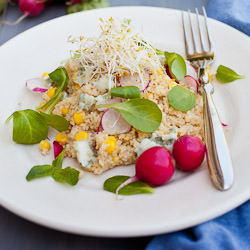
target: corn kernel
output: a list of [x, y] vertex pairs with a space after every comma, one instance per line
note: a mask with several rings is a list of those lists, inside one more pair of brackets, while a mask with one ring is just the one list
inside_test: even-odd
[[84, 122], [83, 113], [84, 112], [76, 112], [75, 114], [74, 112], [73, 119], [76, 125], [77, 124], [78, 125]]
[[44, 140], [43, 139], [40, 143], [40, 149], [41, 151], [45, 149], [50, 150], [50, 143], [48, 141]]
[[146, 95], [146, 98], [147, 100], [152, 93], [150, 92], [149, 91]]
[[116, 141], [110, 140], [109, 139], [107, 143], [108, 145], [106, 149], [106, 153], [107, 151], [110, 155], [111, 154], [115, 151], [116, 147]]
[[77, 141], [82, 140], [87, 140], [88, 138], [88, 133], [86, 132], [80, 131], [82, 132], [78, 132], [75, 136], [75, 140]]
[[44, 72], [42, 75], [43, 79], [45, 77], [50, 73], [48, 72]]
[[116, 142], [117, 141], [115, 136], [108, 136], [108, 141], [112, 141]]
[[62, 115], [66, 115], [69, 111], [69, 108], [62, 108], [61, 113]]
[[58, 88], [54, 87], [52, 88], [47, 91], [47, 95], [51, 98], [54, 97], [56, 89]]
[[63, 133], [58, 133], [56, 136], [56, 141], [60, 143], [61, 144], [65, 145], [67, 141], [68, 137], [62, 134]]
[[177, 84], [173, 82], [169, 84], [169, 87], [172, 88], [176, 86], [177, 86]]
[[74, 84], [75, 89], [79, 90], [81, 88], [79, 84]]
[[209, 81], [212, 82], [212, 76], [213, 78], [212, 74], [208, 73]]
[[156, 72], [160, 75], [164, 73], [163, 72], [161, 68]]

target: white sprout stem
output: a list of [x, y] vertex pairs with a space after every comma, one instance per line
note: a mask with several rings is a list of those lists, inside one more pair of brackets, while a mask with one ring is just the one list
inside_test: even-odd
[[134, 177], [131, 177], [124, 182], [116, 189], [116, 194], [115, 192], [116, 198], [118, 200], [119, 191], [124, 187], [131, 183], [132, 183], [139, 180], [137, 176], [132, 176]]

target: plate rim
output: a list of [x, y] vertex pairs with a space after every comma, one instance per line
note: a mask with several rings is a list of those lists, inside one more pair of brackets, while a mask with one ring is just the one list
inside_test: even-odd
[[[117, 232], [116, 234], [108, 232], [101, 231], [99, 232], [95, 231], [86, 232], [88, 231], [81, 228], [73, 227], [58, 223], [52, 224], [45, 220], [41, 217], [30, 215], [23, 209], [16, 210], [11, 202], [3, 199], [0, 192], [0, 205], [9, 211], [27, 220], [37, 224], [61, 231], [71, 233], [82, 235], [94, 236], [105, 237], [136, 237], [153, 235], [163, 233], [167, 231], [162, 228], [158, 230], [149, 229], [146, 231], [134, 233], [130, 234], [131, 233]], [[184, 229], [201, 223], [209, 220], [225, 213], [240, 205], [246, 201], [250, 198], [250, 188], [249, 191], [245, 190], [244, 194], [234, 199], [234, 202], [230, 201], [230, 206], [224, 207], [216, 213], [208, 214], [205, 216], [205, 220], [201, 218], [190, 223], [187, 220], [185, 224], [179, 230], [177, 225], [177, 229], [168, 230], [168, 232], [171, 232]], [[51, 22], [56, 20], [66, 18], [64, 17], [70, 18], [71, 15], [83, 15], [87, 12], [97, 12], [101, 9], [96, 9], [83, 12], [71, 14], [70, 16], [66, 15], [54, 18], [30, 28], [20, 33], [7, 41], [0, 46], [0, 53], [4, 47], [14, 40], [18, 37], [25, 35], [26, 32], [30, 32], [32, 30], [39, 29], [39, 27], [43, 25], [47, 25]], [[173, 11], [180, 14], [181, 10], [174, 9], [158, 7], [142, 6], [123, 6], [121, 7], [110, 7], [104, 9], [127, 9], [131, 8], [148, 9], [160, 9], [168, 11]], [[238, 32], [246, 38], [250, 40], [248, 36], [242, 32], [226, 24], [214, 19], [208, 18], [214, 22], [219, 23], [225, 25], [231, 29], [233, 29]]]

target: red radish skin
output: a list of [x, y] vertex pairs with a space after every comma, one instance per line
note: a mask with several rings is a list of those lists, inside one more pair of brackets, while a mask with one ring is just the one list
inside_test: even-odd
[[187, 88], [193, 91], [197, 94], [198, 94], [198, 91], [199, 85], [196, 79], [189, 75], [186, 75], [182, 81], [180, 81], [180, 84], [182, 84]]
[[175, 169], [174, 164], [174, 160], [169, 150], [164, 147], [157, 146], [150, 148], [142, 153], [139, 157], [136, 162], [135, 168], [136, 172], [135, 176], [131, 177], [119, 186], [116, 191], [116, 198], [120, 190], [125, 186], [131, 183], [139, 180], [145, 182], [150, 185], [154, 186], [158, 186], [162, 185], [168, 181], [173, 176]]
[[176, 140], [173, 146], [173, 156], [175, 159], [177, 167], [184, 171], [191, 171], [197, 169], [202, 163], [204, 159], [205, 153], [205, 146], [203, 142], [198, 137], [194, 136], [184, 135], [185, 136], [181, 136], [178, 140]]
[[54, 154], [54, 158], [56, 158], [63, 150], [63, 146], [56, 141], [54, 141], [53, 144]]
[[24, 13], [25, 16], [35, 16], [39, 14], [43, 11], [44, 7], [44, 3], [42, 1], [34, 0], [19, 0], [19, 6], [20, 10]]

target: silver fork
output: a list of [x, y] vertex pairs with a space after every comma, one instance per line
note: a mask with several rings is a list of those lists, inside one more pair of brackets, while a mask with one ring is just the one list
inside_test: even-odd
[[[199, 32], [196, 32], [192, 17], [188, 9], [188, 17], [184, 18], [184, 14], [182, 11], [182, 17], [186, 55], [186, 56], [192, 65], [198, 68], [199, 86], [199, 90], [203, 97], [203, 106], [204, 126], [206, 149], [207, 162], [211, 179], [217, 189], [222, 190], [227, 190], [233, 185], [233, 166], [230, 152], [223, 128], [213, 101], [212, 96], [214, 90], [213, 86], [210, 82], [206, 69], [214, 60], [214, 51], [213, 44], [209, 30], [206, 12], [203, 6], [204, 26], [202, 25], [197, 8], [195, 9], [197, 26]], [[203, 26], [205, 28], [205, 32], [201, 30]], [[189, 20], [187, 24], [186, 18]]]

